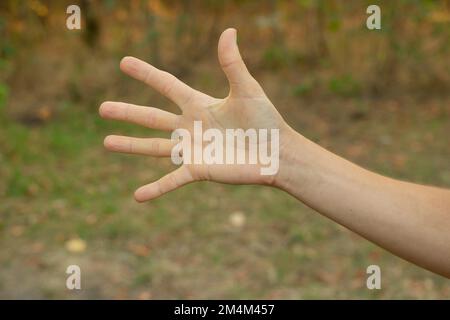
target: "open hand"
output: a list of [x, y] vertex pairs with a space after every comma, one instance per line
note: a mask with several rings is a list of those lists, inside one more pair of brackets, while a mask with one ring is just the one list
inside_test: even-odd
[[[203, 129], [214, 128], [223, 131], [227, 129], [278, 129], [281, 142], [284, 134], [289, 128], [265, 94], [258, 82], [250, 75], [240, 55], [236, 40], [236, 30], [231, 28], [223, 31], [218, 44], [218, 55], [220, 64], [228, 80], [230, 88], [229, 95], [223, 99], [215, 98], [193, 89], [172, 75], [140, 60], [132, 57], [125, 57], [120, 64], [121, 70], [132, 77], [147, 84], [177, 104], [183, 113], [178, 115], [161, 110], [157, 108], [140, 106], [119, 102], [104, 102], [100, 107], [100, 115], [104, 118], [127, 121], [155, 129], [170, 131], [181, 128], [193, 133], [194, 121], [202, 121]], [[258, 162], [253, 164], [183, 164], [178, 168], [155, 182], [143, 186], [135, 192], [135, 199], [140, 202], [152, 199], [191, 182], [203, 180], [210, 180], [224, 183], [243, 184], [272, 184], [277, 175], [261, 175], [262, 164]], [[105, 138], [104, 144], [107, 149], [112, 151], [148, 155], [158, 157], [169, 157], [176, 142], [170, 139], [154, 138], [140, 138], [110, 135]]]

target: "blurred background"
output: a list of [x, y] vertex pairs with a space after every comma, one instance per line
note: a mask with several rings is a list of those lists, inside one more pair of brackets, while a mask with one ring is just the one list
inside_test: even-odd
[[[249, 68], [289, 124], [310, 139], [364, 167], [400, 179], [450, 188], [450, 1], [341, 1], [337, 0], [257, 1], [183, 1], [179, 0], [83, 1], [3, 0], [0, 7], [0, 298], [103, 298], [126, 299], [191, 298], [376, 298], [450, 298], [450, 281], [397, 258], [306, 207], [283, 192], [271, 188], [200, 183], [190, 185], [150, 203], [136, 204], [132, 198], [134, 189], [157, 178], [172, 168], [171, 161], [108, 153], [102, 147], [103, 136], [112, 133], [146, 137], [168, 136], [159, 132], [100, 119], [96, 110], [102, 101], [115, 100], [159, 107], [179, 113], [175, 106], [144, 85], [121, 74], [118, 67], [121, 57], [132, 54], [172, 73], [194, 87], [219, 98], [227, 95], [227, 82], [218, 65], [216, 52], [218, 36], [227, 27], [237, 27], [241, 52]], [[66, 290], [66, 269], [71, 263], [82, 267], [82, 291]], [[371, 31], [366, 28], [366, 7], [372, 3], [381, 6], [382, 29]], [[382, 269], [382, 291], [366, 289], [366, 268], [375, 263]], [[81, 6], [82, 30], [66, 29], [66, 7], [72, 4]]]

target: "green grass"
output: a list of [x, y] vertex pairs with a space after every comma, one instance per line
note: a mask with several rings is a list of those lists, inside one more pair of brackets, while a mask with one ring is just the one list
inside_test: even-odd
[[[396, 258], [314, 212], [279, 190], [253, 186], [229, 186], [211, 183], [200, 183], [187, 186], [150, 203], [138, 204], [133, 201], [132, 194], [136, 187], [155, 179], [172, 167], [166, 161], [109, 153], [103, 150], [102, 141], [105, 135], [113, 132], [141, 136], [158, 134], [151, 131], [124, 124], [104, 121], [95, 112], [69, 104], [53, 120], [32, 128], [3, 117], [0, 129], [1, 165], [0, 242], [3, 249], [0, 253], [0, 297], [81, 298], [138, 298], [143, 292], [155, 298], [449, 298], [448, 281]], [[343, 100], [343, 109], [327, 109], [327, 122], [343, 134], [319, 138], [329, 140], [333, 150], [365, 166], [393, 176], [442, 185], [448, 184], [443, 173], [448, 172], [448, 151], [443, 140], [429, 137], [442, 137], [448, 129], [448, 110], [444, 100], [437, 114], [424, 121], [419, 106], [405, 114], [389, 114], [389, 121], [382, 121], [388, 111], [381, 110], [383, 103], [375, 105], [366, 102]], [[85, 287], [81, 293], [75, 294], [64, 289], [65, 269], [69, 263], [78, 263], [86, 276]], [[380, 264], [383, 274], [383, 288], [379, 293], [365, 289], [365, 268], [371, 264]], [[345, 105], [359, 106], [364, 103], [368, 116], [352, 124], [341, 112], [353, 112]], [[80, 238], [87, 242], [87, 251], [80, 253], [68, 252], [64, 244], [71, 238]], [[242, 229], [231, 226], [229, 216], [239, 210], [247, 219]], [[349, 146], [360, 143], [368, 152], [347, 153]], [[314, 124], [310, 123], [304, 132], [314, 132]], [[419, 151], [408, 148], [412, 143], [420, 145]], [[143, 246], [148, 249], [142, 253], [133, 248]], [[333, 123], [331, 119], [343, 116], [342, 120]], [[20, 289], [15, 283], [20, 276]], [[322, 114], [320, 107], [315, 112]]]

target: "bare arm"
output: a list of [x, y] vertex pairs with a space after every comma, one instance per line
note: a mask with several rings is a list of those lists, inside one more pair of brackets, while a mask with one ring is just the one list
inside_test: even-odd
[[433, 187], [419, 185], [388, 178], [366, 170], [318, 146], [292, 130], [285, 149], [281, 151], [280, 171], [275, 184], [309, 206], [322, 214], [408, 261], [450, 278], [450, 191]]
[[[240, 55], [236, 42], [236, 31], [228, 28], [220, 38], [218, 48], [219, 62], [229, 82], [230, 92], [226, 98], [215, 98], [193, 89], [173, 76], [131, 56], [121, 61], [121, 69], [126, 73], [150, 86], [177, 104], [181, 108], [182, 114], [174, 114], [155, 108], [119, 102], [104, 102], [100, 108], [100, 115], [105, 118], [126, 121], [169, 132], [181, 128], [193, 133], [194, 121], [201, 121], [206, 127], [223, 131], [229, 128], [279, 130], [279, 169], [275, 175], [261, 175], [262, 162], [251, 164], [188, 164], [184, 153], [182, 166], [158, 180], [140, 187], [134, 194], [138, 202], [151, 200], [191, 182], [205, 180], [236, 184], [258, 184], [275, 186], [288, 192], [306, 204], [329, 218], [398, 255], [418, 265], [450, 278], [450, 191], [393, 180], [365, 170], [331, 153], [308, 140], [288, 126], [255, 79], [249, 73]], [[106, 148], [112, 151], [139, 154], [160, 157], [170, 157], [174, 142], [169, 139], [157, 138], [140, 138], [120, 136], [107, 136], [104, 143]]]

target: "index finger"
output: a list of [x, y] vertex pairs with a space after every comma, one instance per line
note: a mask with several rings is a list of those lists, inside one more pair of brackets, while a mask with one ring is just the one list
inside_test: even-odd
[[130, 76], [147, 84], [177, 104], [181, 108], [190, 102], [198, 92], [178, 79], [173, 75], [165, 71], [163, 71], [141, 60], [133, 57], [126, 57], [121, 60], [120, 66], [121, 70]]

